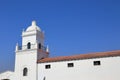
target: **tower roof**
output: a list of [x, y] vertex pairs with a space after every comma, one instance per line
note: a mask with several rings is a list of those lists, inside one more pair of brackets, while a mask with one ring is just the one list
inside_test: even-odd
[[30, 25], [26, 30], [27, 31], [31, 31], [36, 30], [41, 31], [41, 29], [36, 25], [36, 21], [32, 21], [31, 27]]

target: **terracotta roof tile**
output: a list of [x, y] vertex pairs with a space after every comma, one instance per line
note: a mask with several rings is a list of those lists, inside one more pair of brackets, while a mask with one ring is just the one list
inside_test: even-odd
[[83, 59], [89, 59], [96, 58], [109, 57], [120, 56], [120, 50], [118, 50], [116, 51], [102, 52], [93, 53], [85, 54], [76, 55], [70, 56], [63, 56], [59, 57], [47, 58], [42, 59], [37, 61], [39, 63], [53, 62], [62, 61], [76, 60]]

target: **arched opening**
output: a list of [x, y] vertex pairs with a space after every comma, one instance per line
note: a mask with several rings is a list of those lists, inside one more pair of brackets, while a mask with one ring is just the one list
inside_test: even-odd
[[44, 77], [43, 80], [46, 80], [46, 77]]
[[27, 45], [27, 49], [31, 49], [31, 44], [30, 41]]
[[29, 69], [25, 68], [23, 70], [23, 76], [27, 76], [28, 74], [28, 70]]
[[4, 80], [11, 80], [9, 79], [1, 79]]
[[38, 45], [40, 50], [42, 47], [41, 43], [38, 43], [40, 44]]

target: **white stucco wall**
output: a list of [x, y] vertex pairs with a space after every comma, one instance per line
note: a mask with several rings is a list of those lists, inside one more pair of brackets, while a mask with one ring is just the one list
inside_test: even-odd
[[14, 72], [8, 71], [1, 73], [0, 76], [0, 80], [6, 79], [15, 80], [14, 77]]
[[[38, 80], [43, 80], [44, 76], [45, 78], [45, 80], [120, 80], [120, 75], [119, 77], [120, 71], [120, 57], [108, 57], [106, 58], [101, 58], [91, 59], [79, 60], [69, 61], [59, 62], [43, 63], [39, 63], [38, 66]], [[101, 61], [101, 65], [99, 66], [95, 66], [93, 65], [93, 61], [99, 61], [99, 60]], [[67, 63], [74, 63], [74, 67], [69, 68], [67, 67]], [[51, 65], [51, 68], [49, 69], [45, 69], [45, 65], [46, 65], [49, 64]]]
[[[16, 59], [15, 64], [15, 73], [17, 80], [36, 80], [36, 67], [37, 63], [36, 65], [37, 55], [37, 50], [35, 49], [36, 50], [31, 50], [21, 51], [16, 53], [16, 57], [15, 61]], [[27, 76], [23, 76], [23, 69], [26, 68], [28, 69], [28, 75]]]
[[22, 40], [22, 46], [27, 45], [28, 42], [32, 43], [30, 44], [35, 44], [36, 42], [36, 36], [34, 35], [29, 36], [31, 37], [26, 36], [28, 37], [23, 37]]
[[44, 34], [42, 32], [36, 31], [30, 31], [26, 32], [23, 32], [22, 35], [22, 46], [27, 45], [28, 42], [31, 42], [31, 44], [35, 44], [36, 42], [37, 40], [37, 42], [42, 44], [43, 46], [44, 44]]

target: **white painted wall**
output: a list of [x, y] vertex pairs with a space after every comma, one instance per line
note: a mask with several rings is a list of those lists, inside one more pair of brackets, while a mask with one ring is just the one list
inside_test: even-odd
[[37, 31], [37, 35], [36, 36], [37, 42], [42, 44], [44, 47], [44, 33], [42, 32]]
[[14, 77], [14, 72], [8, 71], [5, 72], [0, 74], [0, 80], [6, 79], [15, 80]]
[[38, 31], [24, 31], [26, 32], [22, 32], [22, 43], [23, 47], [25, 44], [26, 46], [28, 42], [31, 42], [31, 44], [35, 44], [36, 42], [37, 40], [37, 42], [42, 44], [43, 46], [44, 44], [44, 34], [42, 32]]
[[[31, 44], [35, 44], [36, 42], [36, 35], [31, 35], [29, 36], [24, 36], [22, 39], [22, 46], [27, 45], [28, 42], [31, 42]], [[28, 33], [26, 32], [25, 32], [23, 33]]]
[[[15, 61], [16, 59], [15, 64], [15, 73], [17, 80], [36, 80], [36, 69], [37, 65], [36, 67], [37, 63], [36, 65], [37, 55], [37, 50], [35, 49], [36, 50], [31, 50], [21, 51], [16, 53], [16, 57]], [[28, 75], [27, 76], [23, 76], [23, 70], [25, 67], [28, 68]]]
[[[43, 63], [39, 63], [38, 66], [38, 80], [43, 80], [44, 77], [46, 77], [46, 80], [120, 80], [120, 57], [109, 57], [105, 58], [101, 58], [93, 59], [79, 60], [69, 61], [59, 62]], [[99, 60], [101, 61], [101, 65], [99, 66], [95, 66], [93, 65], [93, 61], [97, 61]], [[72, 63], [70, 62], [74, 63], [74, 67], [70, 68], [67, 67], [67, 63]], [[46, 65], [49, 64], [51, 65], [51, 69], [45, 69], [45, 65]]]

